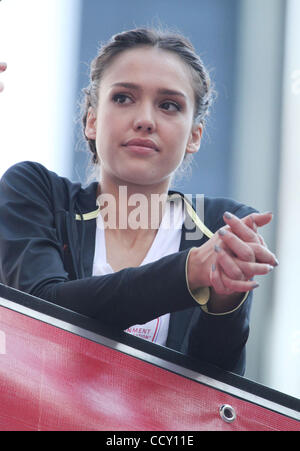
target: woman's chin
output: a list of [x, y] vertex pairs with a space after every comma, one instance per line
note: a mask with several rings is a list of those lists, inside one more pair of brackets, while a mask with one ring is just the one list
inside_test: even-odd
[[171, 176], [165, 176], [152, 170], [152, 172], [149, 168], [145, 169], [139, 168], [135, 168], [135, 170], [131, 169], [127, 171], [122, 170], [116, 176], [119, 182], [118, 185], [127, 185], [150, 186], [154, 186], [162, 183], [167, 180]]

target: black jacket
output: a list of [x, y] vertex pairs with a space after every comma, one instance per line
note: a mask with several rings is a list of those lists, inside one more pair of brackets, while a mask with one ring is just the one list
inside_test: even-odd
[[[125, 269], [115, 273], [101, 276], [91, 276], [95, 245], [96, 218], [94, 214], [90, 220], [86, 214], [97, 210], [96, 199], [97, 183], [92, 183], [86, 188], [59, 176], [36, 163], [24, 162], [11, 167], [3, 176], [0, 183], [0, 281], [4, 284], [96, 319], [103, 323], [123, 330], [132, 325], [145, 323], [166, 313], [171, 312], [167, 346], [242, 375], [245, 367], [245, 346], [249, 330], [249, 317], [252, 293], [249, 294], [245, 302], [233, 312], [222, 315], [216, 315], [204, 312], [192, 297], [187, 287], [185, 271], [187, 256], [191, 247], [200, 246], [209, 238], [205, 235], [192, 241], [186, 239], [186, 229], [183, 225], [180, 251], [157, 261], [140, 267]], [[229, 199], [221, 198], [204, 198], [204, 215], [206, 227], [213, 233], [223, 225], [223, 212], [229, 211], [240, 217], [246, 216], [255, 210]]]

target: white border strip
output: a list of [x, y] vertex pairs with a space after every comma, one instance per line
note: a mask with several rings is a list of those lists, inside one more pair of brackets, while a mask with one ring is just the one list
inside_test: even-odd
[[147, 353], [118, 342], [82, 328], [78, 327], [66, 322], [28, 308], [21, 305], [0, 297], [0, 306], [4, 307], [64, 330], [110, 348], [157, 366], [208, 386], [242, 399], [300, 421], [300, 413], [281, 405], [265, 399], [230, 385], [201, 374]]
[[[7, 62], [8, 68], [1, 78], [5, 85], [5, 91], [1, 93], [0, 114], [1, 131], [0, 140], [0, 176], [13, 164], [25, 160], [38, 161], [50, 169], [65, 176], [72, 176], [73, 146], [70, 142], [74, 125], [74, 97], [76, 90], [77, 55], [80, 43], [80, 28], [81, 0], [9, 0], [0, 2], [0, 24], [1, 60]], [[16, 105], [18, 105], [18, 126], [17, 134], [15, 121]], [[33, 138], [33, 119], [35, 123]]]

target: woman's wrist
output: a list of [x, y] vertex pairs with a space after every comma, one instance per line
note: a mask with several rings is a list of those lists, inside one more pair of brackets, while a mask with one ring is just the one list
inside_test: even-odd
[[191, 249], [188, 256], [186, 271], [186, 275], [188, 287], [194, 298], [196, 293], [205, 287], [209, 288], [209, 299], [207, 303], [207, 311], [211, 313], [220, 314], [228, 312], [233, 310], [239, 306], [245, 296], [245, 292], [233, 292], [229, 294], [218, 294], [211, 285], [209, 277], [204, 275], [209, 272], [204, 269], [208, 266], [209, 258], [211, 255], [207, 246], [207, 250], [204, 244], [200, 249], [196, 247]]
[[[209, 287], [209, 280], [206, 280], [205, 276], [204, 265], [206, 259], [204, 252], [203, 255], [199, 254], [199, 248], [194, 247], [190, 251], [188, 255], [187, 268], [187, 280], [189, 288], [192, 291], [196, 290], [202, 287]], [[201, 249], [205, 246], [203, 245]]]
[[207, 306], [209, 312], [217, 314], [226, 313], [231, 311], [237, 308], [245, 297], [245, 293], [236, 292], [228, 295], [219, 294], [215, 292], [214, 288], [210, 288], [210, 297]]

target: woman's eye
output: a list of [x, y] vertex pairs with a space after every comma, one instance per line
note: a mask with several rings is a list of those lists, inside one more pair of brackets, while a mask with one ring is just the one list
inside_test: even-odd
[[124, 94], [115, 94], [113, 97], [113, 101], [116, 103], [121, 104], [130, 103], [131, 101], [130, 97], [128, 95]]
[[180, 111], [181, 109], [180, 105], [174, 102], [169, 102], [169, 101], [161, 104], [160, 106], [164, 109], [171, 112], [176, 111]]

